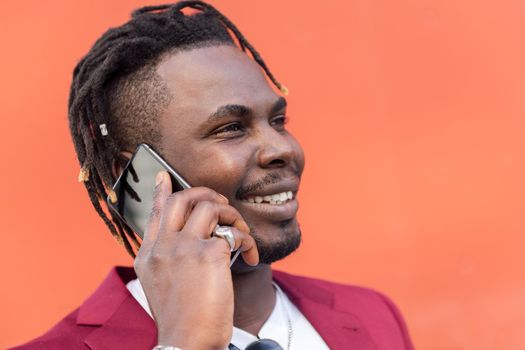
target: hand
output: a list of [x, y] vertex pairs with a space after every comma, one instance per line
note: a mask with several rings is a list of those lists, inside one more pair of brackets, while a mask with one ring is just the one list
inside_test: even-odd
[[191, 188], [172, 194], [171, 180], [167, 172], [160, 172], [157, 177], [157, 184], [154, 195], [154, 203], [142, 244], [134, 263], [134, 268], [143, 287], [158, 330], [158, 344], [176, 346], [185, 350], [216, 349], [224, 350], [231, 338], [233, 325], [233, 287], [230, 267], [230, 248], [225, 239], [210, 236], [217, 224], [231, 226], [235, 239], [235, 247], [241, 250], [245, 262], [251, 265], [257, 265], [259, 258], [254, 239], [249, 234], [248, 226], [236, 209], [229, 205], [226, 198], [211, 189], [202, 187]]

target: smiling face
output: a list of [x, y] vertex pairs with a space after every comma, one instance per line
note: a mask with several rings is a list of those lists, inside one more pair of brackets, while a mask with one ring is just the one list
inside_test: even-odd
[[296, 197], [304, 164], [304, 155], [301, 147], [285, 127], [286, 117], [286, 101], [272, 90], [259, 66], [235, 46], [223, 45], [186, 50], [167, 55], [158, 63], [157, 72], [166, 83], [172, 96], [170, 105], [158, 116], [162, 138], [160, 150], [163, 157], [193, 186], [206, 186], [224, 195], [246, 220], [257, 243], [262, 263], [269, 263], [283, 258], [298, 247], [300, 240], [300, 231], [296, 216], [298, 205]]

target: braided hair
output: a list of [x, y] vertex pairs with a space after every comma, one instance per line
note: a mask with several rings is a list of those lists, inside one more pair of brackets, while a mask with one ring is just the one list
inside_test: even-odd
[[[101, 36], [74, 69], [68, 104], [68, 119], [74, 145], [81, 168], [79, 179], [85, 186], [92, 204], [117, 241], [124, 246], [133, 258], [140, 244], [134, 232], [117, 216], [111, 212], [107, 215], [101, 204], [108, 195], [114, 202], [117, 198], [111, 188], [117, 179], [111, 170], [114, 164], [125, 165], [127, 161], [120, 153], [124, 150], [134, 149], [139, 143], [159, 144], [160, 134], [155, 118], [159, 111], [169, 103], [171, 96], [164, 81], [156, 73], [155, 68], [163, 55], [180, 50], [218, 45], [238, 45], [243, 52], [247, 50], [277, 88], [286, 94], [287, 90], [274, 77], [258, 53], [232, 22], [212, 6], [202, 1], [182, 1], [172, 4], [143, 7], [132, 12], [130, 20], [121, 26], [110, 29]], [[182, 10], [187, 8], [193, 13], [186, 15]]]

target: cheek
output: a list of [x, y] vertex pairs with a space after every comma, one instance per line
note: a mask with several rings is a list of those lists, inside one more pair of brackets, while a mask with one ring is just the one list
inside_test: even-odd
[[228, 147], [214, 147], [216, 148], [202, 149], [190, 157], [186, 157], [184, 170], [188, 177], [188, 181], [194, 186], [203, 186], [208, 187], [230, 198], [233, 197], [238, 187], [242, 182], [247, 171], [248, 161], [248, 157], [241, 147], [234, 148]]

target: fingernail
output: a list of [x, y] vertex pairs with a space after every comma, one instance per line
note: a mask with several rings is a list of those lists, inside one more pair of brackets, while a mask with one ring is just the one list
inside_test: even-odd
[[160, 172], [156, 175], [155, 184], [158, 186], [163, 180], [163, 173], [162, 171]]
[[229, 203], [228, 199], [223, 195], [219, 193], [218, 194], [222, 197], [222, 199], [223, 197], [227, 204], [228, 203]]

